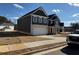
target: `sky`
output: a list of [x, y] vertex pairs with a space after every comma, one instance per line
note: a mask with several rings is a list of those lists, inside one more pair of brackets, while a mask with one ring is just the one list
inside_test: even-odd
[[57, 15], [60, 19], [61, 22], [64, 22], [65, 27], [66, 26], [70, 26], [70, 23], [79, 22], [79, 4], [77, 3], [18, 3], [20, 4], [16, 3], [0, 3], [0, 16], [4, 16], [8, 18], [10, 20], [15, 23], [17, 23], [17, 19], [22, 16], [35, 9], [41, 6], [42, 8], [43, 6], [43, 8], [46, 12], [48, 15], [54, 14], [58, 14]]

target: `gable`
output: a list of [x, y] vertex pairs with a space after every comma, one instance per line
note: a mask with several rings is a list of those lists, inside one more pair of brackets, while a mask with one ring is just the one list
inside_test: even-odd
[[52, 14], [54, 15], [49, 15], [49, 19], [60, 22], [60, 20], [56, 14]]
[[44, 11], [40, 10], [37, 10], [37, 11], [32, 14], [34, 14], [42, 16], [47, 16]]
[[48, 17], [48, 16], [45, 11], [42, 7], [38, 7], [38, 8], [24, 15], [17, 20], [21, 20], [21, 18], [22, 18], [29, 15], [34, 14], [42, 16]]

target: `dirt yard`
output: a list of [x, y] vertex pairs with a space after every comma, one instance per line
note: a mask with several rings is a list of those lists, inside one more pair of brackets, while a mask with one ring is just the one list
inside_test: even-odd
[[[21, 43], [32, 42], [37, 41], [48, 40], [52, 39], [50, 37], [50, 34], [49, 36], [47, 35], [46, 37], [34, 36], [25, 35], [21, 33], [17, 32], [6, 32], [8, 33], [4, 32], [1, 32], [0, 35], [0, 45], [5, 45], [16, 44]], [[67, 33], [63, 33], [60, 35], [61, 34], [57, 35], [54, 35], [57, 37], [62, 36], [60, 37], [65, 36], [67, 35]], [[48, 36], [49, 38], [47, 38]]]
[[53, 35], [56, 37], [65, 37], [69, 35], [71, 33], [69, 32], [62, 32], [59, 34]]
[[45, 40], [50, 40], [47, 38], [42, 38], [34, 36], [20, 36], [16, 37], [0, 37], [0, 45], [4, 45], [15, 44], [28, 42], [40, 41]]
[[[2, 32], [0, 33], [0, 53], [2, 55], [2, 54], [8, 54], [11, 55], [11, 54], [22, 54], [23, 52], [26, 52], [26, 51], [28, 52], [34, 50], [34, 49], [41, 49], [43, 46], [42, 47], [38, 45], [43, 45], [43, 44], [47, 44], [46, 47], [48, 47], [48, 45], [49, 43], [56, 43], [57, 41], [58, 43], [62, 41], [63, 42], [65, 41], [65, 37], [54, 37], [54, 35], [40, 35], [40, 36], [30, 36], [30, 35], [25, 35], [21, 33], [18, 33], [18, 32]], [[36, 47], [36, 48], [31, 48], [31, 47]], [[51, 45], [49, 45], [50, 47]], [[37, 48], [36, 46], [38, 46]], [[30, 47], [31, 49], [29, 49]], [[37, 41], [37, 42], [36, 41]], [[44, 46], [45, 47], [45, 46]], [[27, 49], [28, 48], [28, 49]]]

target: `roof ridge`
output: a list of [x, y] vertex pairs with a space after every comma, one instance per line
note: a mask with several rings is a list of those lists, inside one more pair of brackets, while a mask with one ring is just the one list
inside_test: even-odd
[[[41, 6], [33, 10], [22, 16], [19, 18], [26, 16], [27, 15], [31, 14], [31, 13], [35, 12], [36, 10], [39, 10], [39, 9], [45, 10], [43, 9], [43, 7]], [[47, 13], [45, 12], [45, 13]], [[47, 15], [47, 14], [46, 15]]]

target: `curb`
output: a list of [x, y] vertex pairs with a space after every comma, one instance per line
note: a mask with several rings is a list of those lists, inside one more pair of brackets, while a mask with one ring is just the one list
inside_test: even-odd
[[33, 53], [39, 52], [50, 49], [60, 47], [66, 45], [66, 42], [61, 42], [59, 43], [49, 44], [36, 47], [29, 48], [20, 50], [13, 51], [2, 53], [0, 53], [0, 55], [29, 55]]
[[[61, 42], [61, 43], [49, 44], [48, 43], [47, 47], [35, 50], [25, 53], [22, 53], [22, 55], [29, 55], [34, 53], [43, 51], [56, 48], [59, 47], [66, 45], [66, 42]], [[47, 46], [45, 45], [44, 45], [42, 46]]]

